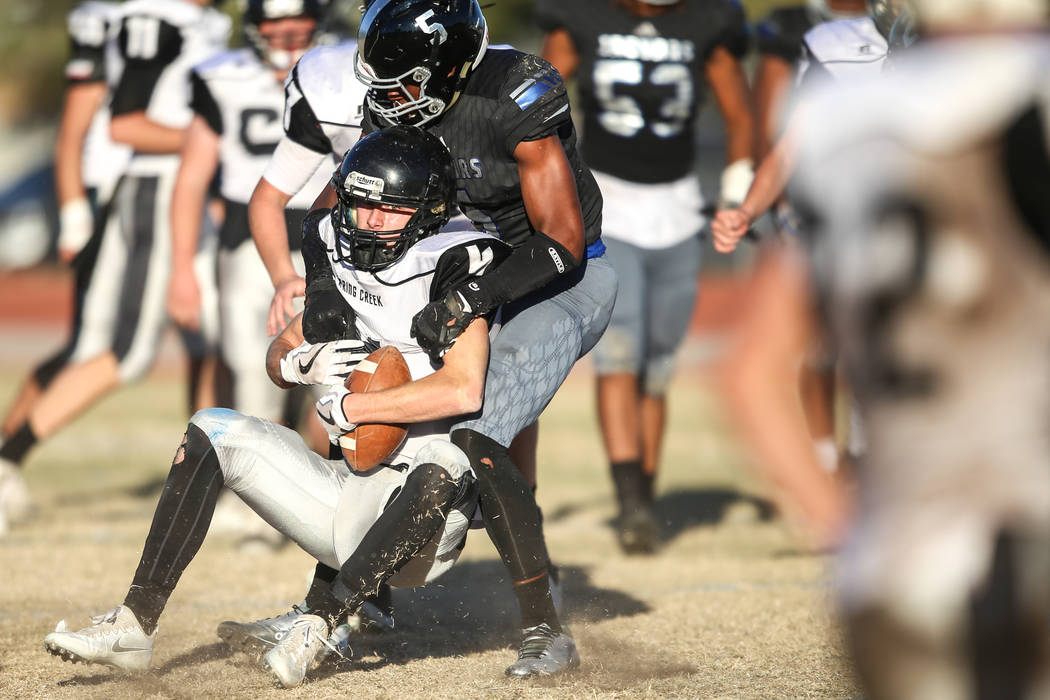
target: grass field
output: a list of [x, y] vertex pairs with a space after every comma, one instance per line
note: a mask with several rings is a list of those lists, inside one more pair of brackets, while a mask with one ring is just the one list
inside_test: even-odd
[[[399, 632], [355, 641], [353, 661], [316, 670], [306, 685], [294, 691], [277, 690], [250, 657], [229, 654], [213, 632], [218, 621], [272, 615], [301, 598], [312, 563], [292, 544], [273, 554], [239, 552], [231, 540], [209, 539], [185, 574], [162, 619], [151, 673], [129, 677], [105, 668], [64, 664], [44, 651], [42, 639], [62, 617], [75, 629], [121, 601], [133, 573], [159, 490], [184, 426], [179, 383], [158, 375], [111, 398], [30, 456], [26, 476], [39, 505], [37, 518], [0, 541], [0, 696], [24, 698], [354, 697], [359, 698], [697, 697], [701, 698], [850, 697], [858, 695], [830, 610], [826, 557], [812, 555], [771, 511], [733, 444], [701, 373], [682, 375], [671, 398], [672, 420], [658, 492], [666, 545], [656, 557], [628, 559], [619, 553], [608, 523], [615, 510], [595, 427], [587, 368], [572, 376], [541, 422], [540, 498], [551, 555], [562, 567], [571, 624], [584, 660], [580, 672], [556, 680], [515, 682], [501, 675], [517, 645], [517, 612], [504, 571], [483, 530], [472, 532], [460, 564], [430, 588], [394, 592]], [[0, 370], [0, 402], [14, 393], [18, 367]]]

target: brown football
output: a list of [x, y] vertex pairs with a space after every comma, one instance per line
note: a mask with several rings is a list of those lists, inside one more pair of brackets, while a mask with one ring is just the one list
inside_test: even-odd
[[[341, 437], [339, 442], [344, 456], [351, 468], [360, 471], [370, 469], [382, 463], [400, 447], [408, 432], [406, 425], [394, 424], [361, 424], [354, 430]], [[408, 382], [412, 379], [408, 366], [399, 350], [391, 346], [384, 346], [373, 352], [358, 364], [347, 379], [344, 386], [353, 393], [363, 393], [391, 388]]]

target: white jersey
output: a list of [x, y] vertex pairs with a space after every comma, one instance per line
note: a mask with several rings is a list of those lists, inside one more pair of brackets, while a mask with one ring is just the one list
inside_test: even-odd
[[[435, 366], [410, 333], [412, 317], [424, 307], [467, 279], [482, 274], [509, 254], [510, 248], [492, 236], [471, 229], [438, 233], [414, 244], [396, 264], [374, 273], [358, 271], [348, 262], [333, 262], [332, 266], [339, 291], [356, 313], [356, 326], [360, 338], [374, 340], [381, 346], [394, 346], [403, 354], [414, 381], [435, 372]], [[447, 435], [454, 418], [413, 425], [397, 460], [410, 461], [416, 450], [435, 436]], [[331, 251], [336, 245], [331, 217], [325, 216], [317, 226], [320, 239]]]
[[263, 176], [269, 183], [288, 194], [299, 192], [319, 163], [331, 155], [339, 160], [360, 138], [366, 87], [356, 79], [353, 68], [357, 42], [348, 41], [335, 46], [314, 48], [305, 54], [292, 69], [285, 83], [284, 136]]
[[[125, 66], [113, 95], [111, 110], [114, 116], [142, 111], [150, 121], [170, 128], [185, 129], [191, 121], [189, 73], [192, 67], [225, 48], [230, 30], [230, 17], [210, 7], [205, 8], [185, 0], [132, 0], [124, 4], [118, 45]], [[134, 153], [129, 172], [136, 175], [152, 175], [177, 170], [178, 154], [160, 154]]]
[[[74, 7], [67, 17], [67, 28], [72, 50], [70, 58], [65, 67], [65, 78], [70, 85], [97, 83], [114, 84], [120, 71], [120, 62], [115, 40], [120, 25], [121, 7], [118, 3], [89, 0]], [[108, 98], [95, 114], [84, 140], [82, 155], [82, 180], [85, 186], [105, 192], [111, 192], [116, 181], [126, 168], [131, 155], [130, 147], [112, 141], [109, 135], [109, 112]]]
[[[227, 201], [247, 205], [258, 182], [283, 134], [281, 117], [284, 107], [284, 92], [281, 83], [251, 48], [242, 48], [224, 52], [197, 66], [192, 75], [192, 106], [194, 113], [203, 118], [220, 138], [221, 193]], [[307, 210], [330, 179], [334, 165], [327, 157], [315, 171], [305, 187], [290, 199], [287, 208]]]
[[881, 73], [888, 53], [888, 44], [869, 15], [822, 23], [809, 30], [804, 37], [804, 49], [798, 72], [799, 80], [811, 81], [819, 74], [844, 82], [852, 82], [858, 79], [866, 79]]
[[[900, 581], [913, 580], [928, 601], [966, 601], [1000, 527], [1034, 528], [1045, 535], [1050, 525], [1050, 430], [1050, 367], [1045, 358], [1050, 342], [1050, 240], [1046, 232], [1045, 173], [1050, 170], [1045, 123], [1050, 110], [1050, 42], [1036, 36], [958, 38], [915, 45], [896, 62], [893, 71], [864, 85], [848, 85], [811, 94], [813, 116], [805, 123], [792, 193], [818, 214], [811, 258], [816, 282], [864, 413], [869, 450], [861, 475], [863, 491], [856, 549], [850, 549], [847, 594], [853, 602], [903, 589]], [[966, 580], [961, 597], [942, 588]], [[921, 602], [907, 612], [925, 613]]]

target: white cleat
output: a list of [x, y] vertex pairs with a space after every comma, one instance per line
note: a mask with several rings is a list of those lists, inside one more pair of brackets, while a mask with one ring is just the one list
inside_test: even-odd
[[270, 671], [280, 685], [286, 688], [296, 687], [302, 683], [307, 672], [318, 664], [331, 648], [328, 638], [328, 625], [319, 615], [303, 614], [297, 618], [288, 632], [263, 658], [263, 667]]
[[20, 468], [11, 461], [4, 459], [0, 459], [0, 519], [4, 520], [7, 525], [15, 525], [29, 518], [32, 510], [32, 502]]
[[274, 647], [291, 629], [296, 620], [304, 614], [305, 602], [302, 602], [284, 614], [251, 622], [224, 621], [217, 627], [217, 635], [233, 650], [260, 656]]
[[150, 664], [156, 631], [150, 635], [146, 635], [133, 612], [125, 606], [119, 606], [110, 612], [92, 618], [92, 625], [75, 632], [67, 631], [64, 620], [59, 623], [55, 631], [47, 635], [44, 641], [46, 650], [50, 653], [72, 663], [84, 662], [108, 665], [127, 671], [145, 671]]

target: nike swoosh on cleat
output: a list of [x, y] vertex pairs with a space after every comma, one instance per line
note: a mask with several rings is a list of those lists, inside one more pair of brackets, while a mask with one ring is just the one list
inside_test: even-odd
[[125, 647], [121, 646], [120, 641], [116, 640], [111, 648], [113, 652], [121, 653], [126, 652], [147, 651], [151, 650], [149, 648], [131, 647]]

